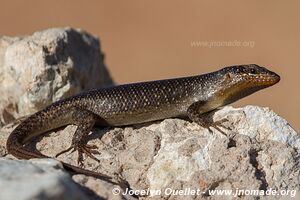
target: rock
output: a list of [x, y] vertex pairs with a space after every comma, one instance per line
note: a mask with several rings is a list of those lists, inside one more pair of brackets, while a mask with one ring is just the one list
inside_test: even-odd
[[36, 199], [62, 199], [60, 200], [88, 199], [86, 195], [81, 191], [83, 191], [78, 184], [75, 183], [68, 174], [64, 173], [61, 169], [62, 169], [61, 163], [52, 159], [39, 160], [25, 161], [16, 161], [0, 158], [0, 186], [1, 188], [0, 199], [6, 200], [13, 199], [23, 200]]
[[100, 49], [99, 40], [91, 35], [79, 29], [65, 28], [55, 28], [35, 33], [31, 36], [23, 37], [0, 37], [0, 94], [0, 125], [10, 122], [17, 118], [31, 114], [58, 100], [78, 93], [81, 91], [112, 84], [112, 80], [109, 75], [107, 70], [103, 63], [103, 56]]
[[[60, 200], [74, 200], [78, 199], [82, 200], [86, 199], [93, 200], [105, 199], [118, 200], [125, 199], [120, 195], [114, 195], [110, 192], [113, 188], [122, 191], [122, 189], [109, 183], [89, 177], [88, 179], [82, 175], [77, 175], [73, 177], [77, 182], [81, 182], [93, 189], [93, 187], [97, 187], [98, 195], [97, 195], [91, 190], [86, 187], [74, 182], [68, 173], [64, 171], [60, 162], [53, 159], [32, 159], [29, 161], [23, 161], [10, 160], [6, 158], [0, 158], [0, 186], [1, 188], [0, 199], [7, 200], [13, 199], [24, 200], [36, 199], [39, 200], [55, 199]], [[130, 196], [128, 199], [132, 199]]]
[[[288, 122], [269, 109], [255, 106], [247, 106], [243, 108], [235, 108], [228, 106], [217, 111], [211, 116], [215, 121], [225, 118], [229, 120], [223, 124], [227, 129], [221, 128], [225, 135], [211, 127], [212, 132], [193, 123], [179, 119], [167, 119], [160, 122], [150, 123], [122, 128], [108, 128], [104, 129], [94, 128], [89, 139], [89, 144], [98, 145], [99, 154], [94, 154], [101, 162], [99, 163], [89, 158], [84, 159], [84, 168], [104, 173], [113, 177], [116, 172], [129, 182], [131, 188], [138, 193], [145, 190], [150, 191], [143, 199], [232, 199], [232, 196], [220, 196], [211, 194], [216, 190], [225, 189], [235, 192], [237, 188], [241, 190], [256, 190], [262, 192], [273, 190], [280, 191], [289, 191], [289, 195], [264, 196], [240, 194], [240, 198], [247, 199], [288, 199], [295, 196], [295, 191], [300, 189], [300, 135], [289, 126]], [[58, 152], [69, 147], [76, 126], [68, 126], [63, 129], [49, 134], [45, 137], [36, 139], [38, 149], [45, 154], [53, 156]], [[103, 196], [103, 187], [99, 188], [94, 178], [77, 175], [73, 177], [80, 184], [93, 190], [96, 194]], [[77, 153], [68, 153], [61, 156], [57, 159], [76, 165]], [[11, 129], [7, 126], [1, 129], [0, 143], [3, 147]], [[171, 192], [186, 191], [190, 195], [182, 195], [176, 194], [170, 195], [164, 192]], [[113, 198], [111, 186], [106, 189], [106, 194], [110, 194], [109, 199]], [[198, 196], [190, 192], [199, 190]]]

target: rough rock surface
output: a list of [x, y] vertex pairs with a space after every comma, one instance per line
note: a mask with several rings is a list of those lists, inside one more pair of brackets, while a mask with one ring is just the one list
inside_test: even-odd
[[[90, 137], [89, 144], [96, 144], [99, 148], [99, 154], [94, 154], [102, 162], [98, 163], [90, 158], [85, 159], [84, 168], [104, 173], [112, 176], [117, 173], [127, 180], [134, 191], [151, 189], [152, 194], [138, 197], [143, 199], [236, 199], [231, 196], [222, 195], [218, 196], [209, 193], [213, 190], [225, 189], [229, 190], [248, 189], [267, 191], [273, 189], [278, 191], [291, 189], [289, 196], [278, 195], [272, 196], [255, 196], [241, 195], [237, 199], [289, 199], [295, 195], [295, 191], [300, 189], [300, 135], [290, 127], [287, 121], [280, 117], [268, 108], [264, 108], [253, 106], [247, 106], [243, 108], [235, 108], [227, 106], [213, 114], [212, 119], [217, 120], [225, 118], [229, 120], [223, 124], [231, 130], [221, 128], [225, 135], [212, 128], [212, 132], [188, 121], [177, 119], [167, 119], [160, 122], [144, 124], [121, 128], [108, 128], [104, 129], [94, 128]], [[56, 153], [69, 147], [72, 135], [76, 127], [71, 125], [63, 129], [49, 134], [37, 140], [36, 146], [41, 152], [53, 157]], [[112, 189], [116, 187], [99, 180], [81, 175], [77, 175], [72, 178], [80, 184], [91, 189], [101, 197], [110, 199], [117, 198], [123, 198], [119, 195], [112, 195]], [[168, 195], [163, 192], [168, 188], [175, 190], [200, 190], [199, 195], [178, 195]], [[76, 165], [77, 153], [68, 153], [61, 155], [58, 159]], [[6, 126], [1, 129], [0, 136], [0, 143], [3, 147], [12, 127]], [[122, 197], [128, 199], [134, 199], [131, 196]], [[1, 150], [3, 155], [6, 150]], [[157, 192], [161, 191], [160, 196]]]
[[103, 56], [100, 49], [99, 40], [91, 35], [79, 29], [65, 28], [54, 28], [47, 30], [35, 33], [31, 36], [23, 37], [0, 37], [0, 86], [0, 125], [6, 124], [17, 118], [31, 114], [60, 99], [76, 94], [83, 90], [94, 88], [98, 88], [104, 85], [112, 84], [112, 81], [103, 62]]
[[80, 186], [72, 181], [71, 177], [62, 171], [61, 163], [52, 159], [46, 159], [40, 160], [34, 159], [28, 162], [26, 161], [16, 161], [0, 158], [0, 184], [1, 190], [0, 195], [0, 199], [6, 200], [15, 199], [60, 199], [64, 200], [83, 199], [88, 199], [86, 195], [80, 190]]

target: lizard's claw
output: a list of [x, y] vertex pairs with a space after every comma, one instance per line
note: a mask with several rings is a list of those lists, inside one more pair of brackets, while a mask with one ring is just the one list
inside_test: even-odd
[[[72, 154], [76, 149], [73, 147], [73, 145], [71, 145], [70, 147], [56, 154], [55, 156], [56, 159], [59, 156], [69, 151], [71, 151]], [[72, 150], [72, 151], [71, 150]]]
[[211, 127], [214, 128], [224, 135], [226, 136], [225, 132], [219, 128], [221, 127], [228, 130], [232, 130], [231, 129], [223, 125], [223, 123], [228, 121], [228, 119], [221, 119], [223, 120], [219, 120], [214, 122], [209, 123], [205, 123], [204, 128], [206, 128], [211, 132], [212, 132]]
[[98, 162], [99, 162], [101, 161], [92, 154], [99, 154], [99, 152], [93, 149], [95, 149], [99, 148], [95, 145], [90, 145], [84, 144], [86, 145], [78, 145], [76, 148], [76, 149], [78, 152], [78, 157], [77, 161], [80, 166], [84, 165], [83, 164], [83, 154], [85, 154], [89, 157]]
[[78, 151], [78, 157], [77, 161], [80, 166], [83, 166], [83, 154], [85, 154], [89, 157], [98, 162], [100, 162], [100, 160], [96, 158], [93, 154], [99, 154], [99, 152], [93, 149], [95, 149], [99, 148], [95, 145], [91, 145], [85, 144], [84, 145], [80, 144], [81, 145], [72, 145], [68, 148], [67, 149], [60, 152], [55, 156], [56, 158], [62, 154], [67, 152], [70, 151], [71, 151], [72, 154], [74, 151]]

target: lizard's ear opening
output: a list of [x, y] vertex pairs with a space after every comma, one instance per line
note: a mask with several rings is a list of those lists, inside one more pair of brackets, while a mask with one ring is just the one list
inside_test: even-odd
[[229, 72], [230, 73], [226, 73], [225, 78], [226, 81], [231, 81], [232, 80], [234, 75], [233, 74]]

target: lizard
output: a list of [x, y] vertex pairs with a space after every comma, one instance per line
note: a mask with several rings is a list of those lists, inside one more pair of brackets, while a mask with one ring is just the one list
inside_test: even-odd
[[274, 72], [255, 64], [249, 64], [225, 67], [219, 70], [205, 74], [185, 77], [120, 85], [104, 88], [91, 90], [56, 102], [30, 116], [19, 124], [11, 133], [6, 142], [7, 152], [20, 159], [43, 158], [49, 158], [37, 151], [33, 151], [26, 148], [26, 144], [30, 143], [31, 139], [43, 134], [51, 130], [71, 124], [78, 125], [69, 148], [57, 154], [56, 157], [70, 150], [78, 152], [78, 159], [79, 167], [62, 162], [65, 169], [74, 173], [79, 173], [101, 178], [110, 182], [112, 177], [82, 168], [83, 154], [95, 160], [100, 161], [92, 154], [96, 146], [87, 144], [87, 137], [95, 124], [102, 126], [124, 126], [165, 119], [168, 118], [177, 118], [185, 117], [205, 128], [215, 128], [219, 130], [225, 120], [214, 121], [208, 121], [206, 117], [207, 114], [221, 107], [234, 102], [253, 93], [262, 89], [273, 85], [280, 81], [280, 76]]

